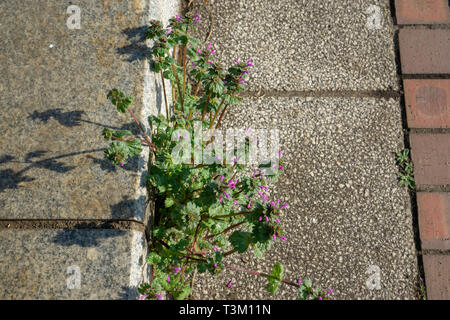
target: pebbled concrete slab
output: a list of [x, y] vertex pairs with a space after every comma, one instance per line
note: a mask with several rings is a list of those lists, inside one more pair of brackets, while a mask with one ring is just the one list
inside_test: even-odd
[[74, 2], [57, 0], [41, 2], [35, 1], [22, 2], [7, 0], [0, 3], [1, 34], [0, 59], [0, 102], [2, 106], [0, 113], [0, 218], [89, 219], [132, 219], [141, 221], [145, 219], [146, 195], [144, 174], [148, 160], [148, 151], [130, 162], [122, 170], [113, 166], [104, 158], [103, 151], [108, 144], [101, 136], [103, 127], [131, 129], [135, 134], [140, 132], [129, 115], [118, 114], [106, 98], [107, 91], [116, 87], [135, 97], [134, 112], [146, 123], [147, 116], [160, 110], [162, 101], [159, 83], [150, 71], [148, 62], [145, 57], [149, 50], [145, 45], [145, 23], [151, 19], [158, 18], [166, 21], [176, 8], [177, 1], [145, 0], [121, 1], [77, 1], [76, 6], [79, 10], [80, 24], [79, 29], [73, 29], [72, 18], [76, 9], [68, 9]]
[[0, 233], [0, 246], [2, 254], [0, 256], [0, 299], [135, 299], [139, 296], [136, 288], [145, 277], [147, 273], [144, 263], [146, 250], [144, 235], [136, 231], [108, 230], [25, 230], [3, 229]]
[[66, 13], [72, 1], [20, 2], [7, 0], [0, 3], [0, 11], [2, 42], [0, 50], [1, 67], [0, 92], [2, 108], [0, 112], [0, 182], [0, 218], [56, 218], [129, 219], [144, 220], [145, 196], [142, 175], [146, 162], [136, 160], [126, 165], [124, 170], [117, 170], [104, 159], [103, 150], [108, 144], [101, 136], [103, 127], [134, 128], [129, 117], [118, 115], [107, 100], [106, 92], [115, 86], [135, 97], [134, 111], [142, 116], [144, 108], [143, 103], [145, 64], [143, 60], [146, 51], [140, 39], [147, 16], [147, 0], [124, 2], [78, 0], [77, 5], [80, 10], [80, 29], [70, 29], [67, 24], [71, 14]]
[[[270, 198], [285, 201], [290, 204], [281, 220], [289, 239], [284, 243], [277, 243], [262, 261], [257, 260], [251, 253], [246, 256], [248, 264], [238, 259], [232, 261], [237, 265], [267, 273], [276, 261], [283, 263], [287, 270], [285, 279], [294, 281], [299, 277], [310, 277], [317, 286], [335, 289], [335, 299], [415, 299], [415, 281], [418, 275], [416, 250], [414, 243], [412, 214], [408, 192], [397, 184], [397, 169], [394, 152], [403, 148], [403, 137], [401, 121], [401, 107], [399, 101], [369, 98], [286, 98], [266, 97], [257, 99], [246, 98], [242, 104], [229, 111], [223, 127], [265, 129], [278, 128], [280, 132], [280, 141], [287, 174], [275, 184]], [[265, 281], [250, 275], [227, 271], [216, 280], [198, 274], [198, 292], [197, 299], [270, 299], [264, 289]], [[274, 299], [296, 299], [296, 290], [287, 286], [282, 286]], [[368, 279], [380, 275], [380, 288], [367, 286]], [[224, 287], [231, 278], [235, 278], [234, 286], [230, 289]]]
[[[293, 90], [395, 90], [399, 88], [397, 79], [393, 39], [394, 33], [389, 0], [365, 0], [319, 1], [297, 0], [273, 1], [256, 0], [252, 1], [220, 0], [209, 0], [214, 19], [213, 28], [210, 40], [215, 46], [220, 61], [226, 64], [232, 63], [235, 59], [244, 60], [253, 59], [254, 66], [249, 84], [251, 90], [266, 89]], [[201, 0], [196, 0], [193, 11], [201, 13], [203, 21], [207, 21], [208, 11], [200, 6]], [[209, 24], [205, 23], [199, 35], [204, 38], [209, 30]]]

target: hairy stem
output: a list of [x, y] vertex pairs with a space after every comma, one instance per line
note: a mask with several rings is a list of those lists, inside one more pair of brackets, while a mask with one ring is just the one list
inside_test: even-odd
[[164, 95], [165, 104], [166, 110], [166, 118], [168, 122], [169, 120], [169, 114], [167, 98], [166, 91], [165, 82], [163, 74], [163, 72], [161, 69], [161, 78], [163, 87]]
[[[232, 270], [236, 271], [243, 272], [259, 276], [267, 278], [271, 277], [271, 275], [264, 273], [247, 269], [225, 264], [225, 267]], [[300, 286], [296, 283], [286, 280], [282, 279], [281, 282], [285, 283], [285, 284], [299, 288]]]

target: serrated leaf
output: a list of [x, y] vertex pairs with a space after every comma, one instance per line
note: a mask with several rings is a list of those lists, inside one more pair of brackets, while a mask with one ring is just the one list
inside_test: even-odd
[[240, 253], [241, 253], [245, 252], [252, 241], [252, 237], [251, 233], [238, 230], [239, 231], [235, 231], [230, 235], [229, 240], [230, 242], [236, 250]]

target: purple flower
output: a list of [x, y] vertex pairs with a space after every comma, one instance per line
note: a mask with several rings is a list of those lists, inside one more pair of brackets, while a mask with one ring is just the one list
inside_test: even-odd
[[265, 218], [266, 222], [269, 222], [269, 219], [266, 215]]
[[274, 221], [279, 224], [280, 222], [280, 220], [278, 218]]
[[279, 153], [279, 160], [282, 156], [282, 152], [283, 152], [280, 148]]
[[212, 65], [214, 63], [211, 61], [207, 61], [208, 64]]
[[223, 174], [220, 178], [220, 182], [223, 182], [224, 178], [224, 176]]
[[200, 53], [202, 52], [200, 48], [197, 48], [197, 49], [196, 53], [198, 54], [202, 54]]
[[250, 209], [251, 203], [251, 199], [248, 204], [247, 208]]
[[283, 171], [284, 169], [280, 164], [279, 169]]
[[274, 209], [275, 207], [275, 202], [273, 201], [272, 200], [271, 205]]
[[233, 200], [234, 205], [235, 205], [239, 204], [237, 202], [237, 200]]
[[260, 216], [259, 219], [259, 221], [262, 221], [262, 216]]
[[162, 300], [162, 296], [158, 294], [155, 294], [155, 295], [157, 298], [157, 300]]
[[181, 267], [174, 267], [173, 273], [174, 272], [176, 274], [181, 271]]
[[123, 168], [124, 164], [123, 161], [122, 163], [121, 161], [120, 164]]
[[183, 21], [182, 20], [182, 18], [178, 15], [176, 15], [176, 20], [179, 22]]
[[247, 66], [249, 67], [253, 66], [252, 62], [253, 62], [251, 59], [247, 61]]
[[214, 252], [217, 252], [218, 249], [215, 247], [213, 249]]
[[224, 193], [225, 196], [228, 200], [230, 198], [229, 194], [225, 192]]
[[273, 241], [276, 241], [276, 236], [277, 235], [273, 234]]
[[170, 276], [168, 276], [167, 281], [170, 282]]
[[319, 300], [323, 300], [324, 299], [320, 296], [319, 295]]
[[217, 267], [217, 264], [215, 263], [212, 265], [215, 267]]
[[302, 281], [301, 277], [299, 280], [298, 278], [298, 283], [300, 287], [302, 283]]
[[242, 83], [246, 81], [243, 77], [242, 79], [241, 77], [240, 82], [242, 82]]
[[196, 23], [200, 23], [200, 15], [198, 14], [196, 14], [193, 19], [192, 23], [194, 24]]
[[236, 59], [233, 61], [237, 64], [239, 64], [238, 60]]
[[212, 45], [211, 42], [209, 42], [207, 48], [210, 49], [211, 49]]
[[229, 288], [232, 286], [233, 282], [234, 281], [230, 280], [227, 285], [228, 289]]
[[330, 288], [327, 293], [326, 296], [327, 294], [327, 296], [332, 294], [333, 293], [333, 289]]
[[139, 300], [144, 300], [149, 296], [147, 295], [141, 295], [139, 298]]
[[283, 209], [287, 207], [289, 205], [286, 203], [282, 205], [280, 209]]
[[223, 201], [223, 197], [221, 196], [219, 196], [219, 202], [222, 203]]
[[166, 32], [166, 36], [167, 36], [171, 33], [172, 29], [173, 28], [168, 28], [168, 30]]
[[280, 238], [282, 241], [286, 241], [288, 239], [286, 237], [282, 236]]

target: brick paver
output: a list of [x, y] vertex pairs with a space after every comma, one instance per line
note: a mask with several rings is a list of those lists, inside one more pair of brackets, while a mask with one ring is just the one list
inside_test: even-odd
[[397, 24], [441, 24], [450, 23], [450, 13], [448, 0], [396, 0], [395, 3], [397, 15]]
[[430, 255], [426, 254], [423, 258], [426, 281], [427, 289], [427, 295], [428, 299], [433, 300], [450, 300], [450, 255]]
[[415, 180], [417, 185], [443, 185], [450, 184], [450, 134], [418, 134], [412, 133], [410, 136], [412, 158], [414, 165]]
[[408, 126], [411, 128], [450, 128], [450, 79], [433, 79], [421, 80], [411, 79], [409, 80], [404, 80], [405, 101]]
[[[431, 132], [414, 133], [410, 134], [411, 154], [415, 169], [415, 182], [419, 188], [424, 185], [440, 188], [448, 186], [450, 182], [450, 135], [447, 130], [450, 126], [450, 81], [446, 75], [450, 73], [450, 29], [443, 27], [428, 29], [418, 28], [414, 26], [406, 26], [399, 31], [399, 38], [401, 69], [404, 74], [414, 74], [419, 75], [419, 79], [404, 79], [404, 93], [407, 122], [409, 128], [434, 129], [446, 130], [438, 134]], [[450, 192], [417, 192], [418, 215], [421, 244], [424, 254], [423, 259], [428, 299], [450, 299], [450, 218]], [[450, 24], [450, 2], [446, 0], [395, 0], [397, 24]], [[426, 79], [428, 74], [434, 74], [437, 79]], [[434, 250], [432, 255], [429, 250]]]
[[400, 55], [402, 71], [405, 74], [450, 74], [450, 29], [437, 29], [433, 30], [423, 29], [401, 29], [399, 33]]
[[417, 200], [419, 211], [419, 226], [422, 245], [422, 249], [429, 249], [446, 250], [450, 249], [450, 193], [431, 193], [419, 192], [417, 195]]

